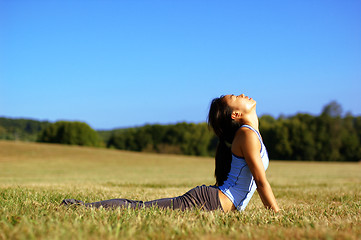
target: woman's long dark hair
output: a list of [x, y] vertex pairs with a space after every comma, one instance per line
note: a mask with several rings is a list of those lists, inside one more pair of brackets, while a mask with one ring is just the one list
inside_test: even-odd
[[223, 95], [221, 97], [213, 99], [210, 108], [208, 118], [208, 125], [212, 128], [214, 132], [218, 137], [219, 141], [216, 152], [215, 161], [215, 171], [216, 185], [219, 186], [223, 185], [224, 181], [226, 180], [231, 167], [232, 155], [231, 148], [227, 144], [231, 144], [237, 130], [241, 125], [240, 123], [236, 121], [231, 118], [232, 110], [223, 99]]

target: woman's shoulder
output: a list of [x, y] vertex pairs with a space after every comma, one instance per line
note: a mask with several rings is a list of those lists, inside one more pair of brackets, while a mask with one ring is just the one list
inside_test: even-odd
[[257, 134], [253, 128], [247, 125], [242, 125], [236, 132], [236, 137], [242, 137], [257, 136]]
[[233, 145], [237, 148], [242, 146], [246, 146], [250, 144], [253, 145], [259, 146], [260, 148], [260, 143], [259, 138], [256, 132], [253, 130], [247, 127], [240, 127], [236, 132], [233, 143], [232, 145]]

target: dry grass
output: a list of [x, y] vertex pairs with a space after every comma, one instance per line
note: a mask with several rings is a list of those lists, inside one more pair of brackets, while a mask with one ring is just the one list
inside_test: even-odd
[[349, 163], [280, 162], [272, 161], [267, 174], [283, 212], [276, 214], [264, 209], [256, 193], [245, 212], [237, 212], [226, 214], [219, 211], [212, 212], [192, 211], [185, 212], [154, 209], [129, 210], [125, 209], [110, 210], [58, 207], [63, 198], [77, 198], [87, 202], [120, 197], [145, 200], [179, 195], [197, 185], [214, 183], [213, 172], [213, 159], [204, 158], [127, 152], [112, 150], [45, 144], [0, 141], [0, 239], [100, 239], [225, 239], [361, 239], [361, 164]]

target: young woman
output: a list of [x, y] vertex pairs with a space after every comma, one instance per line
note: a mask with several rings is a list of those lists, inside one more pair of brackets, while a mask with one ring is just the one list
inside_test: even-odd
[[210, 108], [208, 119], [208, 123], [220, 140], [217, 148], [215, 160], [215, 168], [216, 186], [199, 186], [192, 189], [183, 195], [172, 198], [167, 198], [144, 202], [125, 199], [114, 199], [84, 204], [81, 200], [67, 199], [63, 200], [62, 204], [67, 205], [75, 204], [90, 207], [128, 207], [132, 208], [153, 207], [179, 209], [183, 210], [193, 208], [200, 208], [208, 211], [219, 209], [228, 212], [236, 209], [241, 211], [245, 209], [256, 189], [258, 192], [265, 207], [278, 212], [279, 208], [276, 201], [270, 185], [267, 180], [265, 172], [269, 163], [267, 152], [259, 132], [258, 123], [258, 118], [256, 112], [256, 101], [242, 94], [238, 96], [232, 95], [227, 95], [213, 99]]

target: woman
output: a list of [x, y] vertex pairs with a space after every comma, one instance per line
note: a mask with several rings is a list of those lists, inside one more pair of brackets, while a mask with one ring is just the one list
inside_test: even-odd
[[265, 207], [278, 212], [279, 208], [277, 204], [270, 185], [266, 178], [265, 172], [269, 163], [267, 152], [258, 129], [258, 118], [256, 112], [256, 101], [242, 94], [238, 96], [232, 95], [222, 96], [213, 100], [210, 109], [208, 119], [208, 123], [220, 140], [217, 148], [215, 160], [215, 168], [216, 186], [199, 186], [178, 197], [160, 199], [146, 202], [123, 199], [114, 199], [85, 204], [81, 201], [73, 199], [67, 199], [63, 200], [62, 204], [67, 205], [75, 204], [82, 205], [89, 207], [127, 207], [136, 208], [157, 206], [163, 208], [182, 209], [199, 208], [210, 211], [220, 209], [226, 212], [234, 210], [244, 210], [256, 189], [258, 192]]

